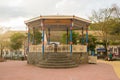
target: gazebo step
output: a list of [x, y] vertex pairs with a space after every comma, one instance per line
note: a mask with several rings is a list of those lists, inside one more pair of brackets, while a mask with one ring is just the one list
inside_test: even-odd
[[60, 54], [49, 54], [48, 57], [59, 57], [57, 58], [62, 57], [66, 57], [64, 58], [68, 57], [67, 54], [62, 54], [64, 55]]
[[38, 67], [47, 68], [71, 68], [79, 66], [76, 64], [74, 65], [58, 65], [60, 66], [56, 65], [58, 66], [52, 65], [37, 65]]
[[55, 61], [56, 60], [57, 61], [61, 61], [70, 60], [72, 59], [66, 58], [49, 58], [45, 60], [49, 61], [50, 60]]
[[51, 61], [53, 60], [49, 60], [46, 62], [53, 63], [68, 63], [73, 61], [71, 60], [59, 60]]
[[75, 63], [74, 62], [68, 63], [51, 63], [48, 62], [44, 63], [40, 63], [40, 65], [74, 65]]
[[62, 53], [58, 54], [60, 53], [56, 54], [58, 53], [51, 53], [53, 54], [49, 54], [45, 59], [45, 60], [40, 61], [38, 65], [36, 65], [40, 67], [51, 68], [66, 68], [75, 67], [79, 65], [75, 63], [72, 59], [73, 58], [69, 58], [71, 57], [66, 54]]
[[68, 56], [48, 56], [48, 58], [68, 58]]

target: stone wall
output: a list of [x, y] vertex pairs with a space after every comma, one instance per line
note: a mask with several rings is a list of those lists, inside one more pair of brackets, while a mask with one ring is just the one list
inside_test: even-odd
[[27, 59], [27, 63], [30, 64], [38, 64], [39, 62], [42, 58], [42, 54], [40, 53], [34, 53], [36, 52], [32, 53], [33, 52], [29, 53], [28, 54]]
[[72, 57], [75, 62], [79, 64], [84, 63], [88, 63], [88, 54], [86, 53], [73, 53]]
[[[27, 60], [28, 64], [32, 64], [36, 65], [37, 64], [44, 59], [48, 57], [46, 56], [51, 53], [45, 53], [44, 56], [44, 58], [42, 54], [43, 53], [31, 52], [29, 54], [28, 52]], [[86, 53], [73, 53], [72, 55], [72, 59], [77, 63], [79, 64], [84, 63], [88, 63], [88, 54]], [[69, 55], [71, 54], [66, 53]]]

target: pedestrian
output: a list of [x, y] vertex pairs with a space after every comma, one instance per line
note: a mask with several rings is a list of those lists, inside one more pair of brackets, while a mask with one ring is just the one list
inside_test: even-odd
[[108, 55], [108, 61], [112, 61], [113, 54], [110, 52]]

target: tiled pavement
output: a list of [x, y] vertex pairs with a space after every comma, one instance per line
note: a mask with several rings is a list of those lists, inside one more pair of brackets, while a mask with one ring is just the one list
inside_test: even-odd
[[40, 68], [32, 65], [28, 65], [26, 61], [9, 61], [5, 62], [1, 62], [0, 65], [0, 80], [119, 80], [114, 71], [111, 65], [103, 63], [91, 64], [80, 64], [80, 66], [75, 68], [61, 69], [52, 69]]

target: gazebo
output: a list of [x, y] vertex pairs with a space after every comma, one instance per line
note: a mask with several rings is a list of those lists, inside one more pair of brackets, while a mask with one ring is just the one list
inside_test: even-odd
[[[25, 21], [26, 26], [27, 24], [28, 30], [28, 49], [27, 47], [28, 53], [27, 51], [28, 56], [28, 60], [27, 60], [29, 64], [33, 64], [37, 65], [41, 67], [75, 67], [72, 65], [78, 66], [79, 63], [86, 63], [88, 60], [88, 52], [87, 48], [88, 44], [88, 26], [89, 26], [91, 22], [90, 21], [73, 15], [74, 16], [62, 15], [53, 15], [51, 16], [41, 16]], [[66, 31], [66, 44], [56, 44], [54, 45], [50, 44], [51, 40], [51, 31]], [[82, 40], [81, 44], [75, 45], [73, 44], [72, 39], [73, 36], [72, 33], [73, 30], [79, 30], [81, 34], [82, 38]], [[33, 44], [35, 43], [34, 37], [35, 37], [34, 33], [36, 29], [43, 33], [42, 34], [42, 43], [37, 45]], [[31, 44], [30, 40], [31, 34], [30, 35], [31, 30], [33, 33], [33, 41]], [[71, 42], [68, 42], [68, 36], [70, 36], [69, 41]], [[86, 35], [85, 39], [84, 37], [84, 31]], [[68, 59], [69, 58], [68, 62], [64, 60]], [[71, 63], [74, 62], [74, 64], [69, 64], [67, 63]], [[64, 58], [67, 57], [66, 59]], [[71, 60], [72, 62], [69, 61]], [[47, 42], [46, 41], [47, 38]], [[51, 63], [50, 61], [51, 59]], [[71, 34], [68, 34], [69, 33]], [[47, 34], [47, 37], [46, 36]], [[60, 60], [57, 60], [58, 59]], [[73, 66], [70, 66], [71, 65]]]

